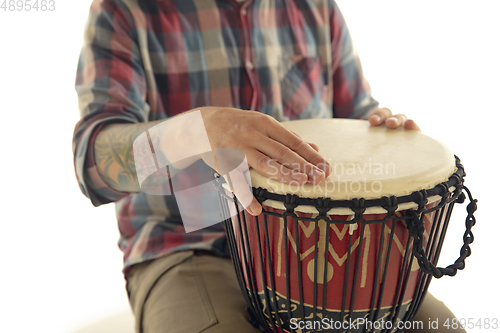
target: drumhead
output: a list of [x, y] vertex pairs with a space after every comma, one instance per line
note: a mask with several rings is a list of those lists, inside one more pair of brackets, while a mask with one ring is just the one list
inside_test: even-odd
[[[325, 197], [335, 200], [349, 200], [355, 198], [374, 199], [386, 196], [404, 196], [423, 189], [430, 189], [447, 180], [456, 170], [454, 155], [442, 144], [434, 139], [418, 131], [406, 130], [402, 128], [394, 130], [388, 129], [384, 126], [374, 127], [365, 120], [335, 119], [311, 119], [282, 122], [283, 126], [297, 133], [306, 141], [318, 145], [320, 154], [329, 161], [333, 169], [332, 174], [319, 185], [307, 184], [300, 186], [278, 182], [258, 174], [255, 170], [249, 170], [253, 188], [263, 187], [270, 192], [278, 194], [295, 194], [301, 197], [312, 198]], [[311, 213], [317, 213], [314, 207], [299, 206], [295, 210]], [[276, 208], [283, 208], [282, 203], [266, 200], [263, 204]], [[398, 209], [409, 209], [410, 204]], [[377, 212], [371, 209], [372, 213]]]

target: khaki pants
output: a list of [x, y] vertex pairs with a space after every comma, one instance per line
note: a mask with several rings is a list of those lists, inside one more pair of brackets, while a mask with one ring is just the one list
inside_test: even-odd
[[[221, 258], [203, 251], [185, 251], [160, 258], [156, 260], [139, 264], [133, 267], [127, 276], [127, 287], [131, 306], [136, 318], [136, 333], [261, 333], [261, 331], [251, 325], [249, 321], [244, 298], [239, 287], [232, 263], [230, 259]], [[424, 330], [410, 330], [406, 332], [466, 332], [462, 330], [448, 330], [442, 327], [435, 329], [428, 329], [428, 323], [438, 318], [441, 325], [448, 318], [455, 318], [451, 311], [441, 302], [428, 293], [413, 321], [419, 320], [424, 323]]]
[[134, 266], [127, 276], [127, 287], [132, 308], [136, 318], [136, 332], [145, 333], [236, 333], [261, 333], [261, 331], [252, 326], [249, 321], [244, 298], [241, 292], [231, 260], [223, 258], [201, 251], [185, 251]]

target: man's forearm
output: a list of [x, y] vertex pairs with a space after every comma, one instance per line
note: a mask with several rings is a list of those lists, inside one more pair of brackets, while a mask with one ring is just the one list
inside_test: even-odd
[[[123, 192], [140, 192], [141, 188], [139, 183], [135, 161], [134, 153], [138, 154], [138, 159], [150, 157], [155, 145], [152, 141], [149, 145], [138, 145], [134, 147], [134, 141], [144, 132], [148, 130], [149, 139], [153, 138], [157, 148], [161, 150], [160, 153], [168, 163], [170, 171], [157, 174], [149, 182], [162, 182], [172, 176], [178, 171], [187, 167], [199, 159], [201, 155], [191, 152], [207, 151], [211, 150], [207, 140], [200, 140], [199, 136], [202, 131], [206, 134], [203, 122], [195, 121], [201, 116], [190, 117], [186, 115], [194, 110], [190, 110], [170, 118], [145, 123], [127, 124], [109, 124], [99, 131], [94, 144], [94, 154], [97, 170], [103, 181], [115, 190]], [[154, 131], [149, 130], [153, 127], [167, 121]], [[151, 165], [141, 165], [147, 168]], [[191, 131], [186, 130], [191, 127]]]
[[113, 189], [123, 192], [140, 192], [140, 188], [137, 176], [135, 163], [134, 159], [133, 144], [135, 140], [141, 133], [165, 120], [161, 120], [152, 122], [131, 124], [109, 124], [99, 131], [94, 144], [94, 152], [95, 160], [98, 172], [102, 179]]

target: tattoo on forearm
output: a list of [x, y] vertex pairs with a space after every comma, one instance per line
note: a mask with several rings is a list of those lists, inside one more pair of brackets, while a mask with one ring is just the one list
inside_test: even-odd
[[140, 191], [137, 177], [135, 164], [134, 160], [133, 143], [136, 138], [147, 129], [155, 125], [157, 122], [133, 124], [123, 124], [109, 125], [100, 131], [96, 139], [94, 146], [94, 152], [97, 169], [103, 180], [115, 190], [127, 192], [136, 192]]

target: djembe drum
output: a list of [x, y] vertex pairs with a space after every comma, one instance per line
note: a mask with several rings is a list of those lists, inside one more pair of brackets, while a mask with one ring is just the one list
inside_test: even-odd
[[[464, 269], [464, 259], [470, 255], [471, 229], [475, 222], [473, 214], [476, 207], [468, 189], [463, 186], [464, 171], [459, 159], [453, 156], [445, 146], [418, 131], [390, 130], [383, 127], [371, 127], [367, 121], [355, 120], [323, 119], [283, 122], [285, 127], [299, 134], [305, 141], [317, 144], [321, 155], [331, 162], [333, 173], [319, 185], [308, 184], [301, 186], [288, 185], [268, 179], [251, 170], [251, 178], [254, 194], [263, 207], [262, 215], [255, 217], [235, 207], [230, 208], [239, 212], [224, 222], [233, 261], [238, 279], [256, 326], [267, 332], [393, 332], [413, 317], [427, 290], [432, 276], [455, 275], [458, 269]], [[463, 246], [455, 263], [445, 268], [436, 267], [454, 204], [465, 200], [464, 189], [470, 198]], [[236, 197], [219, 187], [223, 204], [240, 205]]]

